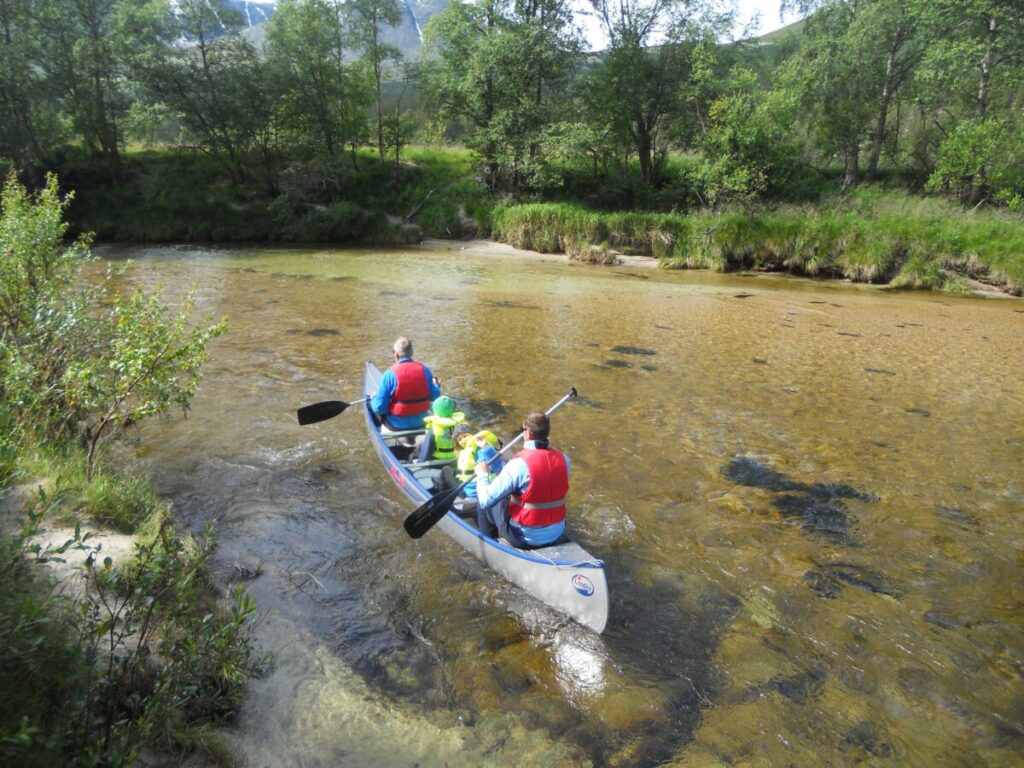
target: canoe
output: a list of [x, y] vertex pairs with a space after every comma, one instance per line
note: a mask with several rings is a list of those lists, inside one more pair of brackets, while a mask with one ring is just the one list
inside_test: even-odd
[[[481, 534], [476, 525], [475, 514], [460, 515], [461, 508], [457, 505], [434, 526], [500, 575], [540, 601], [598, 633], [604, 630], [608, 615], [608, 594], [604, 564], [567, 536], [551, 546], [522, 550]], [[445, 462], [414, 463], [410, 443], [415, 433], [382, 433], [370, 406], [369, 398], [376, 392], [382, 373], [375, 365], [367, 362], [364, 383], [366, 398], [364, 412], [371, 443], [389, 476], [400, 491], [418, 507], [430, 499], [439, 489], [438, 484]]]

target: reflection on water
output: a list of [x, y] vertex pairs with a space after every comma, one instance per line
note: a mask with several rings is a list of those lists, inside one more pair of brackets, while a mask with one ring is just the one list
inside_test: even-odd
[[[135, 251], [131, 278], [178, 295], [194, 285], [200, 308], [229, 318], [230, 331], [217, 342], [190, 420], [147, 425], [141, 435], [145, 463], [188, 526], [212, 522], [219, 536], [218, 576], [245, 581], [266, 613], [259, 638], [279, 659], [269, 677], [256, 683], [230, 739], [250, 765], [799, 765], [1016, 764], [1024, 746], [1021, 621], [1024, 484], [1024, 315], [1017, 301], [961, 300], [790, 280], [596, 268], [441, 251], [215, 250], [160, 248]], [[472, 422], [507, 436], [524, 414], [576, 385], [582, 397], [554, 419], [553, 441], [573, 456], [571, 528], [587, 549], [607, 562], [612, 603], [609, 627], [599, 638], [516, 591], [438, 533], [413, 542], [400, 529], [408, 510], [369, 450], [357, 408], [326, 423], [298, 428], [294, 409], [323, 399], [357, 400], [365, 359], [384, 364], [394, 336], [408, 334]]]

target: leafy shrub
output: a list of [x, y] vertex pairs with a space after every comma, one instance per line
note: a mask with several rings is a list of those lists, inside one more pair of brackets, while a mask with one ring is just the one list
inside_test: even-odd
[[[5, 587], [0, 593], [0, 712], [0, 759], [8, 765], [45, 766], [127, 765], [134, 762], [142, 745], [165, 749], [189, 745], [191, 731], [232, 717], [242, 697], [245, 680], [263, 670], [264, 660], [253, 649], [250, 637], [254, 605], [240, 587], [231, 592], [227, 609], [217, 608], [205, 571], [214, 543], [208, 531], [198, 540], [177, 537], [165, 522], [153, 538], [137, 546], [134, 559], [116, 567], [108, 556], [100, 563], [86, 536], [77, 535], [58, 547], [40, 547], [42, 510], [36, 510], [16, 537], [0, 541], [0, 569]], [[37, 562], [59, 558], [71, 548], [92, 550], [86, 569], [87, 592], [75, 600], [56, 591], [54, 582], [38, 569]]]
[[975, 205], [989, 196], [1015, 210], [1020, 210], [1024, 201], [1024, 126], [1014, 129], [1001, 121], [991, 117], [961, 121], [940, 146], [935, 170], [927, 183], [927, 189], [952, 195], [965, 205]]

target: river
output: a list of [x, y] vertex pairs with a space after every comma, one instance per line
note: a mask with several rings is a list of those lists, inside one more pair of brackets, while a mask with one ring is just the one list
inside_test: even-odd
[[[126, 280], [164, 289], [171, 301], [193, 286], [199, 311], [228, 319], [229, 333], [217, 340], [189, 418], [147, 424], [135, 434], [142, 465], [188, 529], [212, 525], [218, 537], [216, 576], [221, 583], [243, 580], [261, 607], [256, 639], [275, 659], [223, 736], [246, 766], [295, 766], [1012, 765], [1024, 751], [1024, 583], [1024, 304], [1016, 300], [967, 299], [774, 277], [595, 267], [454, 248], [404, 251], [157, 247], [98, 249], [105, 258], [134, 260]], [[570, 529], [583, 546], [607, 563], [611, 608], [608, 629], [599, 637], [520, 594], [435, 530], [415, 541], [400, 526], [409, 509], [370, 450], [358, 406], [320, 425], [297, 426], [295, 408], [320, 400], [360, 398], [364, 361], [388, 364], [392, 339], [405, 333], [472, 422], [509, 436], [527, 410], [548, 407], [574, 385], [581, 397], [554, 416], [552, 442], [573, 457]]]

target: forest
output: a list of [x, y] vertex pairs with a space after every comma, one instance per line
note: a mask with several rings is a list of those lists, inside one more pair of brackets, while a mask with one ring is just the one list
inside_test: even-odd
[[[978, 261], [996, 267], [998, 281], [1020, 291], [1020, 216], [1024, 200], [1024, 12], [1014, 0], [786, 0], [782, 8], [804, 20], [763, 38], [734, 39], [734, 14], [727, 5], [675, 0], [589, 0], [587, 13], [601, 25], [608, 47], [590, 53], [569, 0], [451, 1], [426, 26], [418, 55], [403, 54], [384, 34], [402, 20], [398, 0], [281, 0], [269, 22], [247, 29], [239, 12], [218, 0], [4, 0], [0, 5], [4, 45], [0, 47], [0, 160], [37, 186], [50, 170], [79, 195], [69, 214], [74, 229], [93, 231], [100, 240], [267, 240], [402, 243], [424, 236], [489, 235], [535, 219], [519, 205], [560, 203], [578, 213], [633, 211], [659, 216], [705, 217], [798, 206], [779, 215], [790, 224], [812, 206], [814, 246], [798, 261], [797, 272], [889, 281], [916, 251], [940, 249], [963, 266]], [[785, 231], [771, 248], [695, 239], [678, 226], [644, 218], [641, 232], [619, 232], [605, 220], [586, 233], [586, 248], [635, 248], [686, 266], [728, 265], [775, 269], [808, 233]], [[853, 216], [852, 230], [872, 230], [885, 221], [946, 222], [975, 214], [954, 232], [920, 242], [889, 227], [886, 250], [865, 273], [842, 263], [829, 232]], [[1009, 253], [973, 253], [959, 241], [1015, 240]], [[556, 247], [573, 249], [574, 237], [558, 235]], [[700, 232], [723, 230], [717, 218]], [[762, 242], [757, 231], [738, 238]]]

